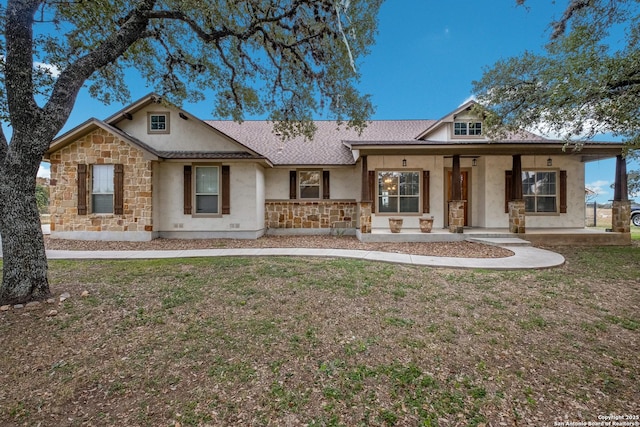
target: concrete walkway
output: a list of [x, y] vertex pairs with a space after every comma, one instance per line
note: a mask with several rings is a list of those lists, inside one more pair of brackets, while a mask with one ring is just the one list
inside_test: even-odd
[[556, 267], [562, 265], [565, 261], [563, 256], [554, 252], [529, 246], [527, 242], [517, 239], [473, 239], [479, 242], [503, 247], [513, 252], [513, 256], [502, 258], [473, 258], [425, 256], [374, 251], [334, 249], [290, 248], [262, 248], [228, 249], [176, 250], [146, 251], [73, 251], [51, 250], [47, 251], [48, 259], [143, 259], [166, 258], [216, 257], [227, 256], [302, 256], [325, 257], [340, 257], [421, 266], [455, 268], [504, 270], [537, 269]]

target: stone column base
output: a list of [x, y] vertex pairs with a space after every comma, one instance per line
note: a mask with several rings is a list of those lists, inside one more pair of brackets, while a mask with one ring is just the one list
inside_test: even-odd
[[627, 200], [628, 201], [613, 201], [612, 206], [612, 231], [615, 232], [626, 233], [630, 233], [630, 224], [631, 206], [631, 202]]
[[526, 226], [525, 204], [524, 200], [516, 200], [508, 202], [509, 214], [509, 229], [511, 233], [525, 234], [526, 229], [525, 224]]
[[371, 233], [372, 229], [371, 211], [372, 206], [372, 202], [360, 202], [359, 205], [358, 226], [358, 230], [362, 233]]
[[448, 220], [449, 226], [449, 231], [452, 233], [463, 233], [464, 229], [464, 208], [465, 200], [453, 200], [449, 202], [449, 216]]

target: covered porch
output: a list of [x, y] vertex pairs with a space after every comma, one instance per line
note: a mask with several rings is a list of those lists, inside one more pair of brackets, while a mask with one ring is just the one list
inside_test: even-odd
[[[363, 242], [438, 242], [470, 240], [476, 238], [522, 239], [536, 245], [628, 245], [632, 242], [629, 230], [629, 205], [626, 188], [626, 161], [620, 153], [620, 145], [612, 143], [588, 143], [579, 151], [564, 151], [562, 141], [527, 142], [480, 142], [446, 145], [417, 141], [410, 144], [374, 144], [358, 143], [358, 160], [361, 166], [362, 188], [358, 237]], [[616, 157], [615, 192], [612, 231], [584, 228], [584, 164], [588, 161]], [[398, 187], [403, 184], [402, 177], [407, 174], [405, 190], [410, 185], [417, 189], [410, 194], [420, 201], [410, 206], [413, 210], [403, 210], [400, 201], [393, 206], [387, 202], [385, 174], [399, 175]], [[417, 219], [424, 215], [435, 218], [435, 222], [431, 233], [422, 233], [417, 226]], [[404, 228], [398, 233], [392, 233], [386, 223], [390, 217], [404, 218]], [[386, 208], [400, 206], [397, 211]]]

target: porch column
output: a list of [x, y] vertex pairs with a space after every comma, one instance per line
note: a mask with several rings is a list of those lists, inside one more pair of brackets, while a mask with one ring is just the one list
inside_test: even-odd
[[462, 196], [462, 186], [460, 168], [460, 155], [453, 155], [453, 162], [451, 184], [451, 199], [449, 202], [449, 213], [448, 217], [449, 229], [450, 233], [463, 233], [464, 227], [464, 205], [465, 201], [461, 200]]
[[369, 183], [368, 174], [368, 165], [367, 156], [362, 156], [361, 173], [361, 201], [369, 201], [370, 195]]
[[372, 206], [373, 200], [371, 200], [371, 191], [369, 180], [367, 156], [362, 156], [361, 173], [361, 200], [358, 207], [358, 221], [357, 226], [359, 233], [364, 234], [371, 233], [371, 224]]
[[525, 203], [523, 198], [522, 177], [521, 155], [512, 155], [512, 179], [510, 200], [508, 204], [509, 216], [509, 229], [511, 233], [525, 233], [526, 227]]
[[628, 198], [627, 176], [626, 159], [621, 156], [623, 155], [618, 155], [616, 159], [616, 168], [614, 190], [614, 199], [612, 205], [612, 232], [630, 233], [630, 202]]

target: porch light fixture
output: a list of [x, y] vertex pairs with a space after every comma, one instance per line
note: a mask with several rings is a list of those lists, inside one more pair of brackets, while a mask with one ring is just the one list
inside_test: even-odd
[[550, 167], [552, 166], [552, 159], [549, 157], [547, 160], [547, 166]]
[[475, 166], [473, 167], [477, 166], [477, 160], [478, 159], [474, 158], [472, 160], [472, 166]]
[[403, 158], [402, 165], [404, 167], [408, 166], [407, 165], [407, 161], [406, 158]]

